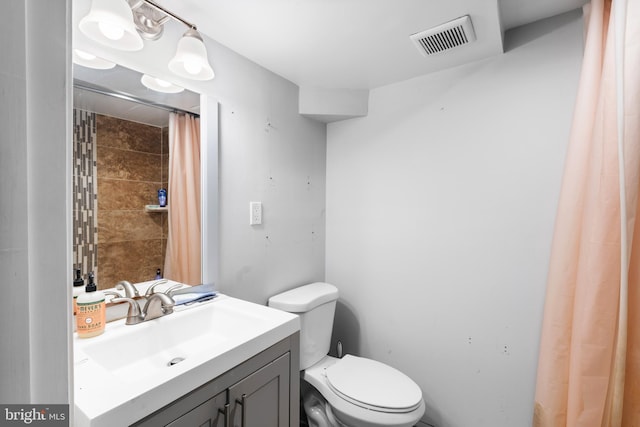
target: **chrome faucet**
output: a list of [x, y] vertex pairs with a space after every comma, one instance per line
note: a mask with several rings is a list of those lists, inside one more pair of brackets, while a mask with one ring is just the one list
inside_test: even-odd
[[136, 287], [134, 286], [129, 282], [125, 280], [118, 282], [116, 286], [115, 285], [115, 289], [120, 290], [125, 292], [125, 298], [130, 298], [132, 299], [140, 296], [138, 291]]
[[174, 300], [169, 296], [163, 293], [153, 293], [148, 298], [142, 311], [137, 301], [132, 298], [125, 297], [112, 299], [112, 302], [116, 303], [125, 302], [129, 303], [129, 308], [125, 324], [132, 325], [140, 323], [160, 317], [173, 313], [173, 308], [175, 304]]
[[[145, 295], [146, 298], [148, 298], [152, 295], [161, 292], [157, 292], [155, 288], [159, 285], [167, 283], [169, 281], [166, 279], [160, 279], [147, 288]], [[162, 292], [163, 293], [170, 296], [170, 292], [181, 287], [182, 287], [182, 285], [178, 283], [169, 287], [169, 288]]]
[[131, 298], [124, 297], [116, 298], [111, 299], [111, 302], [116, 303], [125, 302], [129, 303], [129, 308], [126, 319], [126, 325], [132, 325], [140, 323], [144, 321], [144, 318], [142, 317], [140, 308], [138, 304], [135, 300]]

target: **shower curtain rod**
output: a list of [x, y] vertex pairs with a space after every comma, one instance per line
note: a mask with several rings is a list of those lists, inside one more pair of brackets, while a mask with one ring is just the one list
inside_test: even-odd
[[82, 80], [74, 79], [73, 87], [76, 88], [108, 96], [114, 97], [128, 101], [156, 108], [171, 112], [178, 113], [189, 114], [195, 117], [201, 117], [198, 113], [191, 112], [186, 110], [147, 100], [128, 94], [93, 84]]

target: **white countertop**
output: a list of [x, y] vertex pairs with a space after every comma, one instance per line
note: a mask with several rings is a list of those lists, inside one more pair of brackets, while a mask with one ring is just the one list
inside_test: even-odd
[[[104, 335], [80, 340], [74, 333], [74, 363], [75, 427], [109, 427], [130, 425], [196, 388], [212, 380], [246, 360], [300, 330], [299, 317], [293, 314], [219, 294], [215, 299], [182, 309], [166, 316], [136, 325], [125, 325], [124, 319], [108, 323]], [[170, 367], [166, 364], [173, 356], [186, 356], [185, 360]], [[188, 336], [195, 336], [184, 345], [172, 343]], [[168, 349], [165, 355], [161, 347], [166, 343]], [[199, 337], [198, 333], [208, 334], [204, 340]], [[231, 317], [233, 321], [219, 321]], [[158, 345], [160, 350], [150, 349]]]

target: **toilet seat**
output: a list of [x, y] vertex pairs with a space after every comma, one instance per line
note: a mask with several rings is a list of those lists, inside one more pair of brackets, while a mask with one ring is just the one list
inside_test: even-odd
[[349, 355], [345, 355], [344, 357], [325, 369], [324, 373], [329, 387], [336, 395], [353, 404], [374, 411], [390, 413], [409, 413], [419, 407], [422, 401], [422, 392], [415, 382], [401, 372], [389, 366], [375, 360]]
[[[378, 369], [387, 373], [386, 369], [390, 369], [406, 377], [398, 371], [384, 364], [360, 357], [346, 355], [341, 359], [326, 355], [321, 361], [300, 372], [302, 380], [315, 388], [326, 402], [336, 419], [340, 421], [338, 425], [365, 427], [407, 427], [414, 426], [424, 413], [426, 407], [420, 391], [418, 402], [404, 403], [407, 407], [403, 409], [386, 408], [393, 405], [393, 401], [366, 399], [361, 395], [357, 395], [360, 399], [352, 398], [356, 393], [352, 393], [345, 383], [341, 390], [336, 391], [336, 383], [340, 385], [340, 380], [334, 378], [334, 385], [329, 384], [327, 373], [328, 369], [332, 377], [337, 376], [343, 380], [352, 384], [361, 383], [361, 381], [348, 380], [346, 375], [339, 374], [343, 369], [345, 373], [354, 365], [369, 366], [369, 369], [361, 368], [367, 377], [379, 378]], [[363, 402], [363, 400], [371, 400], [380, 405], [378, 406]], [[334, 366], [346, 361], [341, 368], [330, 369]], [[389, 393], [400, 394], [397, 390], [392, 390], [388, 387]], [[380, 380], [377, 387], [384, 387], [385, 383]], [[419, 390], [419, 386], [409, 379], [412, 384]], [[356, 366], [355, 370], [361, 370]], [[374, 362], [372, 366], [369, 361]], [[375, 363], [380, 363], [381, 367]], [[381, 392], [382, 396], [386, 392]], [[347, 394], [351, 393], [351, 398]], [[373, 367], [373, 371], [369, 370]]]

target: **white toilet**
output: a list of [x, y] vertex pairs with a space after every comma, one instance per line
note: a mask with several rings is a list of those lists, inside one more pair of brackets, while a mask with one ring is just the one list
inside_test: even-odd
[[348, 355], [339, 359], [327, 355], [329, 350], [338, 291], [334, 285], [318, 282], [296, 288], [271, 297], [268, 302], [269, 306], [299, 315], [301, 323], [300, 340], [300, 368], [303, 381], [302, 398], [310, 427], [409, 427], [415, 425], [425, 412], [425, 405], [420, 387], [408, 377], [392, 367], [370, 359]]

